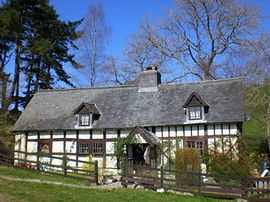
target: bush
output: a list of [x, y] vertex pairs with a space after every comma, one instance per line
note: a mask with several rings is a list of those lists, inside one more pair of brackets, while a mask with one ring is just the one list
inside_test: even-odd
[[197, 150], [193, 148], [177, 148], [175, 154], [175, 160], [174, 165], [175, 163], [175, 169], [178, 170], [188, 171], [195, 172], [199, 172], [200, 170], [200, 159], [199, 154]]
[[175, 159], [174, 166], [175, 164], [176, 175], [175, 177], [178, 184], [180, 184], [181, 181], [193, 181], [199, 178], [195, 175], [189, 174], [184, 172], [200, 172], [200, 158], [199, 154], [197, 150], [193, 148], [177, 148], [175, 154]]

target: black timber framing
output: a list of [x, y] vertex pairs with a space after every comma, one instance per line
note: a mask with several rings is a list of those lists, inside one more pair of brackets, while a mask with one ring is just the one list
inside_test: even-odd
[[78, 167], [78, 163], [79, 153], [79, 146], [78, 142], [79, 138], [79, 130], [76, 130], [76, 167]]

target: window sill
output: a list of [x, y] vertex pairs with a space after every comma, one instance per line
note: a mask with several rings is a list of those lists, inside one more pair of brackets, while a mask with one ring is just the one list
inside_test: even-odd
[[83, 126], [75, 125], [75, 129], [92, 129], [93, 127], [93, 125], [87, 126]]
[[184, 122], [184, 124], [188, 124], [199, 123], [206, 123], [207, 121], [208, 120], [204, 120], [200, 119], [202, 120], [188, 120]]

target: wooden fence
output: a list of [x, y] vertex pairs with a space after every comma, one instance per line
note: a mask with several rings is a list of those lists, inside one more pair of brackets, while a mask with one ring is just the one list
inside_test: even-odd
[[[98, 185], [98, 162], [96, 161], [91, 162], [87, 161], [82, 161], [73, 159], [69, 159], [67, 155], [63, 155], [63, 157], [52, 155], [46, 155], [38, 153], [31, 153], [8, 149], [6, 148], [0, 147], [0, 164], [3, 164], [9, 166], [38, 171], [45, 173], [63, 176], [66, 177], [84, 180], [87, 180]], [[83, 167], [75, 167], [68, 165], [73, 162], [77, 162], [83, 165]], [[28, 157], [30, 156], [40, 160], [39, 161], [31, 160]], [[56, 161], [59, 163], [52, 163]]]
[[257, 201], [261, 202], [266, 201], [270, 201], [270, 177], [262, 178], [252, 178], [227, 176], [215, 174], [198, 173], [176, 170], [171, 170], [159, 168], [152, 168], [144, 166], [126, 164], [123, 165], [122, 178], [122, 185], [126, 186], [131, 183], [135, 183], [151, 189], [157, 189], [162, 188], [166, 190], [171, 190], [190, 193], [196, 195], [219, 198], [235, 199], [240, 198], [245, 199], [249, 201]]

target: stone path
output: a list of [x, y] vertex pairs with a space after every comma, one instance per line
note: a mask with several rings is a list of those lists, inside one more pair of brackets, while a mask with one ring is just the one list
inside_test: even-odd
[[59, 185], [69, 187], [81, 188], [88, 189], [107, 189], [109, 190], [118, 188], [122, 188], [121, 182], [117, 182], [109, 184], [97, 186], [92, 185], [94, 186], [79, 185], [63, 183], [61, 182], [51, 181], [36, 179], [29, 179], [17, 178], [0, 175], [0, 179], [3, 179], [13, 181], [17, 181], [28, 182], [42, 184], [48, 184]]

